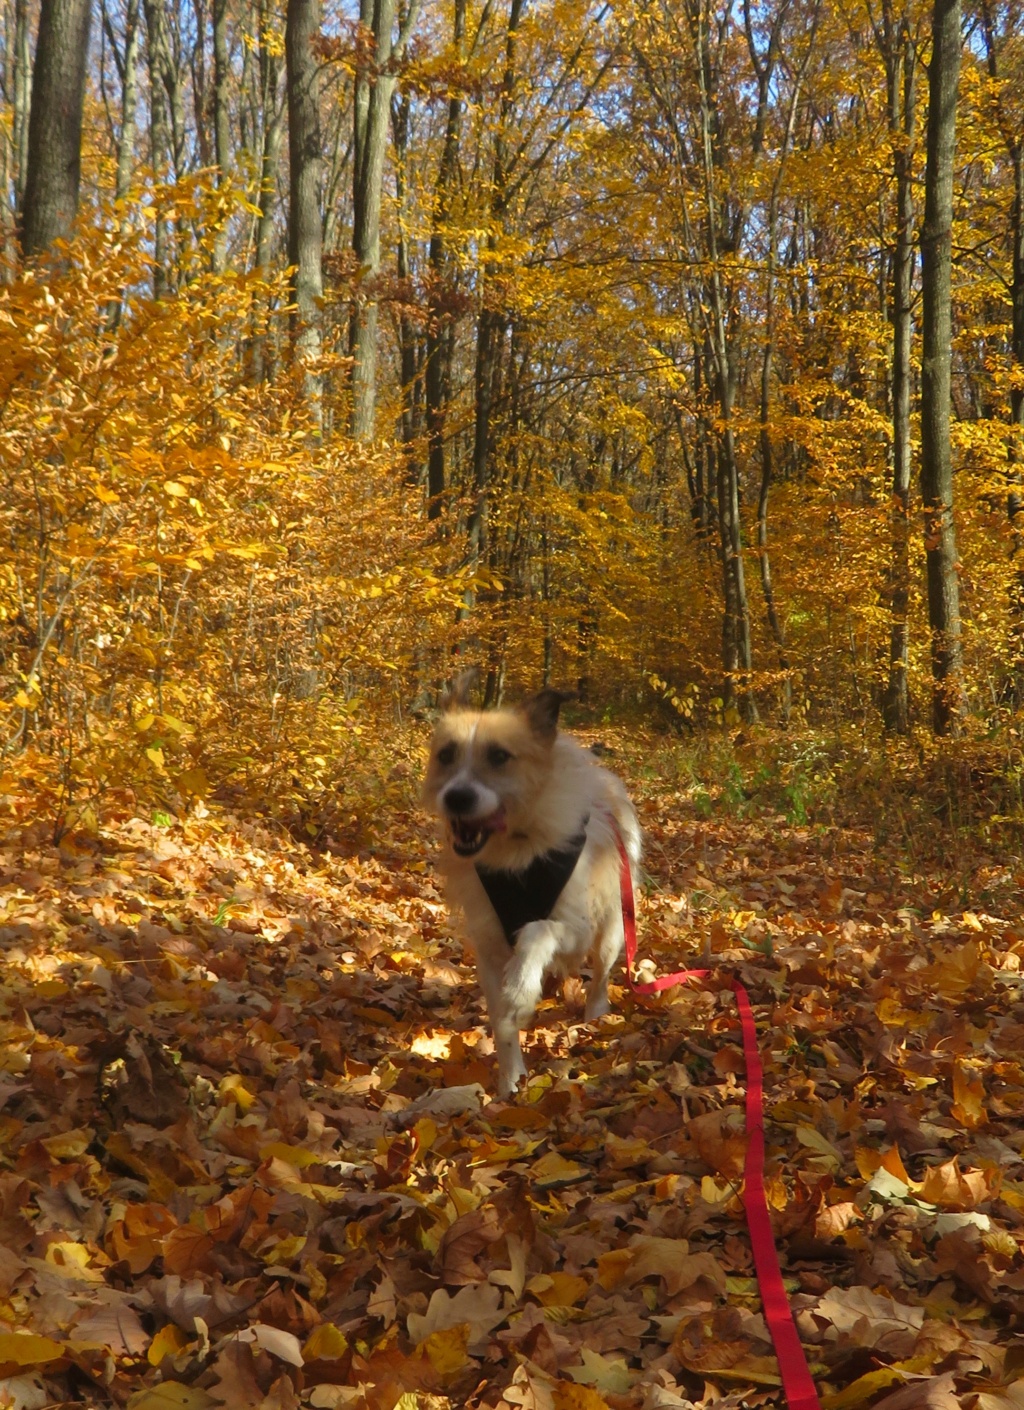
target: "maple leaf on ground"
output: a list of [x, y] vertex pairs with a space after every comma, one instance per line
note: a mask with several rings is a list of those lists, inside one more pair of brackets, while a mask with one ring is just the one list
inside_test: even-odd
[[43, 1410], [52, 1403], [51, 1395], [40, 1377], [31, 1375], [19, 1375], [0, 1379], [0, 1403], [12, 1410]]
[[445, 1232], [439, 1245], [437, 1258], [444, 1283], [450, 1287], [487, 1281], [487, 1274], [474, 1260], [486, 1249], [504, 1237], [497, 1210], [491, 1205], [483, 1209], [470, 1211], [456, 1219]]
[[452, 1117], [459, 1117], [467, 1112], [478, 1112], [484, 1104], [485, 1094], [477, 1080], [460, 1087], [441, 1087], [436, 1091], [429, 1091], [410, 1103], [403, 1111], [396, 1112], [394, 1120], [399, 1127], [411, 1127], [423, 1117], [436, 1117], [440, 1120], [450, 1121]]
[[506, 1236], [506, 1244], [510, 1265], [509, 1269], [492, 1269], [488, 1276], [488, 1280], [498, 1286], [508, 1287], [514, 1300], [517, 1304], [521, 1298], [525, 1286], [527, 1266], [527, 1245], [518, 1234], [511, 1233]]
[[512, 1382], [504, 1391], [501, 1404], [517, 1407], [521, 1410], [556, 1410], [551, 1378], [538, 1374], [534, 1374], [521, 1364], [515, 1371]]
[[176, 1275], [167, 1275], [151, 1282], [147, 1289], [147, 1299], [185, 1332], [192, 1332], [198, 1317], [211, 1329], [231, 1319], [252, 1305], [251, 1296], [243, 1290], [230, 1290], [213, 1280], [213, 1292], [207, 1290], [208, 1284], [199, 1278], [184, 1280]]
[[664, 1284], [666, 1295], [670, 1298], [700, 1282], [712, 1291], [723, 1292], [726, 1286], [726, 1273], [711, 1252], [689, 1253], [685, 1240], [664, 1238], [648, 1235], [638, 1235], [624, 1252], [628, 1252], [630, 1258], [623, 1265], [623, 1280], [631, 1285], [650, 1277], [658, 1277]]
[[77, 1319], [70, 1332], [76, 1344], [108, 1348], [115, 1357], [138, 1356], [146, 1350], [150, 1340], [137, 1315], [124, 1298], [120, 1298], [96, 1309]]
[[647, 1388], [641, 1410], [696, 1410], [694, 1402], [663, 1385], [652, 1385]]
[[925, 1308], [904, 1305], [862, 1286], [847, 1289], [833, 1288], [809, 1311], [799, 1314], [798, 1323], [802, 1335], [814, 1336], [815, 1341], [822, 1339], [822, 1332], [815, 1336], [812, 1330], [814, 1323], [824, 1324], [824, 1341], [836, 1340], [839, 1345], [869, 1346], [895, 1359], [910, 1355], [925, 1318]]
[[610, 1410], [608, 1403], [597, 1391], [586, 1385], [579, 1385], [563, 1381], [556, 1381], [552, 1388], [552, 1399], [555, 1410]]
[[602, 1356], [584, 1346], [581, 1350], [581, 1365], [565, 1367], [565, 1374], [579, 1384], [594, 1387], [597, 1391], [624, 1394], [630, 1390], [635, 1378], [623, 1358], [611, 1359]]
[[955, 1378], [951, 1372], [942, 1375], [914, 1378], [905, 1385], [875, 1403], [873, 1410], [959, 1410], [960, 1400], [955, 1391]]
[[505, 1319], [506, 1313], [500, 1306], [501, 1297], [497, 1288], [486, 1284], [463, 1287], [453, 1298], [445, 1290], [439, 1289], [433, 1293], [425, 1314], [409, 1313], [407, 1320], [408, 1333], [413, 1344], [418, 1346], [433, 1334], [464, 1324], [470, 1328], [468, 1347], [471, 1352], [485, 1349], [488, 1333]]
[[736, 1107], [710, 1112], [690, 1120], [687, 1130], [702, 1160], [712, 1171], [728, 1180], [738, 1180], [742, 1177], [747, 1145], [744, 1113]]
[[431, 1333], [418, 1344], [417, 1350], [426, 1356], [431, 1365], [441, 1378], [442, 1383], [447, 1383], [469, 1363], [468, 1346], [472, 1329], [469, 1323], [461, 1322], [455, 1325]]
[[67, 1351], [65, 1346], [51, 1338], [27, 1333], [15, 1333], [0, 1330], [0, 1375], [9, 1374], [19, 1368], [49, 1365], [66, 1357]]
[[198, 1386], [191, 1386], [175, 1381], [166, 1381], [158, 1385], [138, 1392], [130, 1398], [127, 1404], [127, 1410], [212, 1410], [216, 1403], [212, 1396]]
[[368, 1317], [380, 1319], [387, 1328], [392, 1325], [396, 1317], [397, 1307], [395, 1286], [390, 1276], [385, 1273], [372, 1291], [367, 1302], [366, 1311]]
[[264, 1392], [256, 1378], [254, 1366], [252, 1345], [238, 1340], [230, 1340], [220, 1348], [212, 1367], [213, 1376], [207, 1387], [212, 1399], [226, 1410], [246, 1410], [262, 1401]]
[[960, 1171], [959, 1160], [955, 1157], [943, 1165], [929, 1167], [917, 1189], [921, 1199], [936, 1205], [971, 1209], [998, 1194], [1001, 1178], [998, 1170], [983, 1171], [979, 1170]]
[[1024, 1380], [1019, 1380], [998, 1391], [982, 1391], [977, 1394], [976, 1410], [1024, 1410]]
[[279, 1359], [296, 1366], [303, 1366], [303, 1356], [301, 1343], [294, 1334], [276, 1327], [260, 1323], [253, 1323], [235, 1334], [237, 1340], [244, 1343], [253, 1342], [262, 1350], [267, 1351]]

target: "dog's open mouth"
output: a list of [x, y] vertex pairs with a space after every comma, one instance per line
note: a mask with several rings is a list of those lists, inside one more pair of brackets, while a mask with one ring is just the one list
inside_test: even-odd
[[506, 826], [504, 810], [500, 808], [489, 816], [481, 819], [467, 819], [449, 815], [447, 820], [451, 836], [451, 845], [456, 854], [463, 857], [471, 857], [480, 851], [493, 833], [504, 831]]

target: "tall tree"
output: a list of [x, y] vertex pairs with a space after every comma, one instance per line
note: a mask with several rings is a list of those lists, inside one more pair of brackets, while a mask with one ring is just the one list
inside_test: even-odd
[[1009, 159], [1012, 185], [1009, 195], [1009, 289], [1011, 316], [1009, 351], [1013, 373], [1010, 384], [1009, 429], [1007, 457], [1009, 463], [1007, 509], [1012, 531], [1012, 553], [1015, 569], [1011, 583], [1011, 669], [1010, 694], [1018, 705], [1024, 700], [1024, 85], [1024, 55], [1021, 51], [1024, 23], [1020, 5], [997, 6], [983, 0], [982, 15], [988, 72], [996, 91], [994, 106], [996, 122]]
[[29, 0], [15, 0], [15, 40], [13, 70], [13, 99], [12, 132], [14, 159], [14, 186], [15, 210], [20, 212], [23, 205], [25, 179], [28, 162], [28, 137], [31, 96], [31, 59], [29, 13]]
[[492, 453], [492, 411], [499, 396], [503, 346], [510, 321], [500, 295], [501, 278], [496, 276], [501, 233], [506, 233], [508, 207], [515, 91], [519, 77], [517, 65], [519, 31], [526, 0], [510, 0], [505, 49], [505, 58], [489, 200], [488, 266], [481, 278], [481, 305], [478, 316], [474, 378], [474, 427], [472, 461], [473, 500], [468, 523], [468, 562], [475, 568], [480, 559], [486, 534]]
[[420, 374], [422, 356], [419, 330], [411, 309], [411, 273], [409, 223], [409, 166], [411, 155], [410, 132], [411, 94], [407, 91], [396, 96], [392, 108], [396, 206], [398, 221], [396, 272], [399, 283], [401, 307], [398, 320], [401, 396], [401, 410], [398, 432], [408, 458], [406, 473], [410, 484], [419, 484], [421, 468], [417, 463], [416, 448], [419, 437], [419, 416], [422, 379]]
[[[814, 47], [820, 11], [820, 0], [814, 0], [807, 43], [794, 75], [785, 110], [784, 126], [778, 146], [778, 157], [765, 220], [767, 245], [765, 265], [764, 347], [761, 363], [759, 429], [761, 471], [757, 513], [757, 541], [760, 575], [768, 625], [777, 648], [781, 678], [781, 711], [784, 722], [789, 720], [792, 697], [792, 682], [784, 626], [777, 607], [768, 548], [768, 502], [774, 475], [774, 450], [771, 434], [771, 387], [777, 339], [777, 274], [781, 192], [796, 125], [800, 95]], [[749, 0], [744, 0], [744, 20], [748, 49], [757, 80], [757, 112], [752, 140], [755, 157], [763, 158], [771, 88], [790, 3], [784, 0], [772, 17], [763, 54], [758, 51]]]
[[288, 0], [285, 43], [289, 132], [290, 190], [288, 221], [288, 258], [295, 271], [293, 277], [293, 337], [296, 359], [303, 372], [307, 403], [319, 432], [323, 433], [322, 378], [317, 366], [322, 344], [320, 307], [323, 292], [320, 190], [322, 159], [319, 106], [320, 88], [320, 65], [313, 46], [320, 33], [320, 0]]
[[167, 0], [144, 0], [148, 37], [151, 106], [158, 99], [163, 110], [162, 119], [165, 124], [166, 156], [175, 180], [180, 180], [185, 175], [187, 140], [185, 101], [185, 77], [180, 58], [180, 34], [176, 25], [172, 31], [171, 18], [181, 19], [174, 8], [169, 11]]
[[[514, 527], [522, 524], [524, 497], [534, 478], [520, 453], [523, 440], [542, 431], [544, 394], [534, 399], [529, 382], [551, 375], [543, 358], [534, 363], [535, 346], [530, 331], [531, 316], [523, 282], [557, 256], [556, 211], [574, 201], [569, 173], [557, 169], [560, 143], [604, 83], [612, 63], [610, 47], [601, 43], [607, 8], [587, 13], [587, 22], [567, 31], [528, 22], [526, 0], [510, 0], [505, 28], [498, 107], [494, 118], [491, 161], [476, 156], [473, 169], [486, 171], [477, 222], [488, 233], [477, 242], [477, 318], [472, 387], [474, 398], [465, 563], [472, 571], [484, 564], [496, 574], [502, 561], [512, 567], [519, 595], [525, 595], [526, 537]], [[500, 695], [507, 627], [498, 625], [484, 697], [490, 702]], [[581, 606], [578, 657], [586, 658], [593, 638], [591, 602]], [[474, 607], [474, 588], [468, 587], [459, 616], [464, 620]], [[504, 528], [495, 524], [494, 509], [510, 510]], [[546, 74], [543, 85], [530, 80], [535, 71]], [[504, 591], [500, 601], [506, 605], [511, 593]]]
[[43, 0], [33, 73], [31, 109], [28, 127], [27, 168], [21, 226], [21, 246], [26, 258], [43, 253], [59, 238], [69, 238], [78, 210], [81, 163], [81, 139], [91, 11], [91, 0]]
[[[154, 181], [158, 186], [168, 180], [172, 154], [170, 106], [167, 86], [169, 54], [166, 31], [166, 16], [162, 0], [143, 0], [147, 34], [147, 62], [149, 83], [150, 159]], [[157, 299], [165, 297], [172, 287], [171, 266], [171, 226], [164, 210], [165, 202], [158, 190], [156, 201], [157, 209], [154, 224], [154, 294]]]
[[883, 0], [881, 21], [874, 24], [875, 38], [885, 67], [887, 120], [895, 186], [895, 225], [892, 244], [889, 316], [892, 331], [891, 418], [892, 422], [891, 539], [889, 574], [890, 623], [889, 670], [882, 708], [884, 726], [891, 732], [907, 734], [910, 722], [908, 693], [910, 562], [910, 501], [912, 460], [911, 419], [914, 246], [914, 209], [913, 176], [919, 36], [912, 30], [908, 11], [896, 12], [891, 0]]
[[938, 736], [956, 732], [963, 709], [962, 658], [958, 560], [954, 514], [953, 462], [950, 430], [952, 346], [952, 234], [956, 112], [962, 44], [960, 0], [935, 0], [932, 25], [932, 52], [930, 62], [924, 223], [921, 238], [923, 310], [921, 429], [921, 490], [923, 502], [933, 686], [932, 726]]
[[[114, 56], [122, 87], [121, 122], [117, 142], [117, 163], [115, 183], [115, 200], [122, 205], [121, 224], [122, 234], [127, 234], [131, 221], [124, 206], [130, 188], [135, 155], [135, 145], [137, 133], [138, 67], [141, 36], [141, 13], [140, 0], [127, 0], [123, 51], [119, 48], [104, 1], [102, 8], [103, 23]], [[121, 297], [108, 303], [107, 316], [108, 327], [113, 331], [120, 320], [122, 308]]]
[[228, 8], [227, 0], [213, 0], [214, 91], [213, 95], [215, 152], [218, 190], [222, 196], [213, 246], [213, 268], [216, 273], [223, 273], [227, 263], [227, 212], [224, 199], [230, 181], [232, 165], [229, 97]]
[[[742, 365], [741, 337], [744, 327], [738, 255], [747, 233], [749, 211], [736, 173], [736, 104], [722, 91], [734, 50], [735, 28], [731, 0], [688, 0], [679, 9], [664, 3], [642, 7], [633, 35], [633, 53], [664, 127], [674, 169], [680, 245], [701, 273], [699, 281], [688, 283], [686, 297], [704, 367], [703, 376], [714, 423], [714, 476], [723, 603], [722, 635], [723, 695], [749, 721], [757, 717], [752, 687], [751, 623], [745, 569], [736, 419]], [[763, 62], [750, 142], [756, 150], [771, 82], [767, 54]]]
[[121, 122], [117, 142], [117, 162], [115, 182], [115, 199], [120, 202], [125, 199], [129, 191], [134, 163], [137, 131], [138, 81], [138, 64], [141, 36], [141, 0], [127, 0], [123, 48], [119, 47], [104, 0], [102, 7], [103, 25], [108, 37], [122, 87]]
[[[429, 248], [429, 305], [426, 338], [424, 389], [428, 448], [427, 485], [427, 514], [432, 520], [440, 517], [446, 482], [445, 451], [446, 404], [450, 393], [450, 371], [454, 330], [447, 304], [449, 265], [447, 230], [456, 183], [463, 102], [458, 88], [453, 86], [449, 99], [443, 146], [434, 193]], [[454, 0], [453, 52], [457, 62], [461, 61], [466, 27], [466, 0]]]
[[[281, 58], [279, 40], [272, 28], [272, 8], [270, 0], [261, 0], [255, 19], [258, 28], [257, 41], [258, 63], [258, 129], [260, 137], [259, 164], [259, 186], [257, 202], [255, 265], [260, 279], [266, 281], [270, 277], [275, 227], [274, 222], [278, 181], [278, 169], [286, 105], [281, 93]], [[252, 377], [256, 383], [262, 382], [267, 374], [267, 338], [262, 330], [257, 332], [252, 344]], [[258, 294], [257, 302], [261, 304], [265, 301]]]
[[360, 0], [360, 21], [364, 31], [367, 53], [358, 66], [355, 85], [353, 167], [353, 249], [358, 269], [350, 336], [352, 363], [352, 436], [359, 441], [373, 438], [376, 401], [378, 304], [375, 286], [381, 263], [380, 222], [384, 172], [393, 95], [398, 75], [420, 7], [420, 0], [410, 0], [396, 34], [398, 0]]

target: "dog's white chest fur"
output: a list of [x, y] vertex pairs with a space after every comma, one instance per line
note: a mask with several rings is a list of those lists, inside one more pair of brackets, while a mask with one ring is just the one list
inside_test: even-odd
[[[557, 717], [565, 695], [547, 688], [515, 710], [472, 712], [458, 696], [436, 726], [423, 800], [445, 823], [443, 864], [450, 903], [463, 914], [489, 1012], [498, 1058], [498, 1095], [509, 1096], [526, 1074], [518, 1034], [534, 1015], [546, 973], [577, 973], [589, 960], [586, 1018], [593, 1019], [608, 1011], [608, 976], [623, 947], [623, 929], [620, 902], [618, 833], [634, 868], [640, 856], [640, 834], [635, 812], [620, 780], [575, 740], [557, 731]], [[510, 942], [478, 871], [523, 876], [540, 857], [565, 851], [583, 833], [579, 854], [547, 913], [524, 923]]]

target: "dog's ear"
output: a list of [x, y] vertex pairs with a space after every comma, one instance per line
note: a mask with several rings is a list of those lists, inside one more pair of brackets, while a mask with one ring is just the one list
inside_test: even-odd
[[471, 690], [476, 685], [480, 675], [480, 667], [473, 666], [464, 670], [449, 683], [441, 698], [441, 712], [468, 707]]
[[559, 712], [562, 705], [575, 698], [574, 693], [561, 691], [550, 687], [546, 687], [524, 702], [519, 708], [526, 718], [532, 731], [542, 739], [553, 740], [557, 731]]

